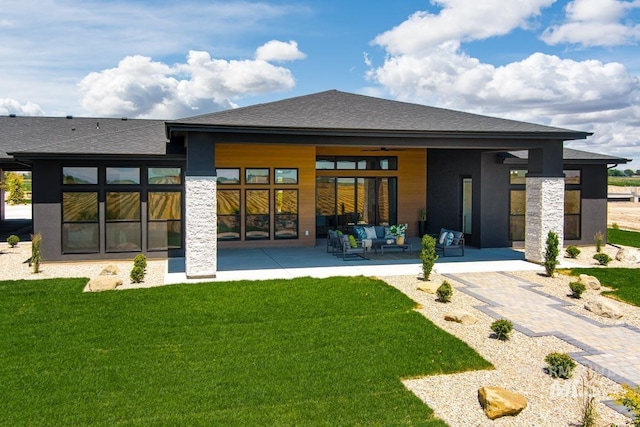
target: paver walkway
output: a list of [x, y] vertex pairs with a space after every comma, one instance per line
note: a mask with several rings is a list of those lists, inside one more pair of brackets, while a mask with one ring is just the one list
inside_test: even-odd
[[566, 309], [567, 302], [544, 293], [537, 289], [538, 285], [508, 274], [499, 272], [472, 273], [450, 274], [449, 277], [465, 285], [460, 290], [489, 305], [476, 308], [495, 318], [505, 318], [513, 321], [515, 329], [529, 336], [553, 335], [580, 348], [583, 351], [570, 355], [577, 361], [603, 375], [619, 383], [634, 386], [640, 385], [640, 329], [627, 325], [604, 325], [586, 317]]

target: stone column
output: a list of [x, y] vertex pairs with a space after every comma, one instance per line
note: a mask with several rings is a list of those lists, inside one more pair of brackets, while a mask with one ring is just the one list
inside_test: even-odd
[[526, 177], [526, 213], [525, 226], [526, 230], [525, 243], [525, 258], [530, 261], [540, 263], [544, 262], [544, 255], [548, 231], [554, 231], [558, 235], [560, 244], [558, 250], [562, 253], [564, 229], [564, 177]]
[[216, 177], [210, 176], [185, 176], [185, 203], [186, 207], [185, 232], [186, 257], [185, 261], [187, 278], [215, 278], [217, 269], [217, 212]]

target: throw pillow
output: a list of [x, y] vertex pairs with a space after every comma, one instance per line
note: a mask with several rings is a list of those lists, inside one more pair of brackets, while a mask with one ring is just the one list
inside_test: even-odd
[[389, 226], [385, 226], [384, 229], [384, 238], [387, 239], [392, 239], [396, 237], [391, 234], [390, 228]]
[[340, 230], [337, 230], [336, 232], [338, 236], [342, 236], [343, 234], [344, 233]]
[[445, 244], [446, 239], [448, 231], [444, 229], [441, 229], [441, 231], [440, 235], [439, 240], [438, 240], [440, 244]]
[[377, 238], [376, 234], [375, 227], [371, 226], [367, 227], [364, 227], [364, 229], [366, 236], [365, 238], [368, 239], [375, 239]]
[[453, 240], [454, 237], [453, 232], [450, 231], [446, 233], [445, 246], [449, 246], [452, 244]]
[[353, 235], [349, 235], [348, 238], [352, 249], [353, 247], [354, 249], [358, 247], [357, 242], [354, 236]]
[[357, 226], [355, 227], [354, 228], [354, 232], [358, 240], [366, 239], [367, 237], [366, 233], [363, 227]]

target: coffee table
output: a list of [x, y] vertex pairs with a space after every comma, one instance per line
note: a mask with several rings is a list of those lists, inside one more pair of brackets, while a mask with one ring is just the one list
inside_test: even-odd
[[404, 244], [400, 245], [395, 243], [393, 244], [383, 244], [379, 247], [381, 247], [381, 255], [384, 255], [384, 251], [386, 247], [388, 249], [386, 250], [393, 249], [402, 249], [403, 252], [407, 251], [412, 252], [412, 246], [409, 244]]

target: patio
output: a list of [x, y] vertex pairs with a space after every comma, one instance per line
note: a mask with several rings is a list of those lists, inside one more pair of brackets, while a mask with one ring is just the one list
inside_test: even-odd
[[[302, 277], [307, 276], [321, 278], [335, 276], [388, 276], [421, 274], [420, 249], [420, 242], [418, 238], [414, 238], [409, 241], [413, 248], [412, 253], [399, 251], [371, 253], [371, 259], [354, 258], [345, 260], [326, 252], [325, 240], [319, 238], [315, 247], [308, 247], [244, 249], [218, 249], [216, 281], [268, 279]], [[490, 271], [508, 271], [541, 270], [542, 266], [524, 261], [524, 252], [508, 248], [494, 248], [486, 249], [466, 248], [464, 257], [440, 257], [436, 262], [435, 271], [442, 274]], [[190, 280], [186, 279], [184, 258], [170, 258], [168, 264], [168, 272], [165, 279], [165, 283], [180, 283], [213, 280], [209, 279]]]

